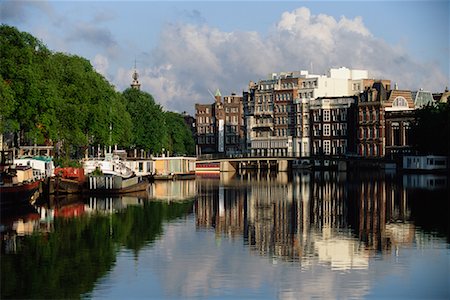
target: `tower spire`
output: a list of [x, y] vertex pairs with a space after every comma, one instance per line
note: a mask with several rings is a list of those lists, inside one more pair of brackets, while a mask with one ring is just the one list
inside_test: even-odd
[[140, 90], [140, 87], [141, 85], [138, 80], [139, 76], [137, 72], [136, 64], [136, 60], [135, 58], [134, 67], [134, 72], [132, 76], [133, 80], [131, 84], [131, 87], [134, 89]]

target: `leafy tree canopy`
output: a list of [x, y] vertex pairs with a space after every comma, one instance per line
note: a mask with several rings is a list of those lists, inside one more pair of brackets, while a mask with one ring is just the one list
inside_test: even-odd
[[181, 115], [164, 111], [149, 93], [127, 88], [123, 93], [116, 92], [114, 88], [103, 76], [96, 72], [88, 60], [79, 56], [52, 52], [40, 41], [28, 33], [19, 31], [12, 26], [0, 25], [0, 95], [2, 102], [0, 109], [0, 131], [15, 134], [18, 144], [44, 144], [55, 145], [68, 158], [74, 149], [85, 148], [91, 145], [118, 145], [122, 147], [131, 147], [144, 149], [156, 154], [166, 150], [180, 154], [194, 154], [194, 141], [191, 133], [184, 123]]
[[416, 110], [416, 122], [412, 129], [413, 130], [412, 135], [414, 143], [421, 154], [430, 154], [450, 156], [450, 102], [442, 103], [428, 105], [420, 109]]

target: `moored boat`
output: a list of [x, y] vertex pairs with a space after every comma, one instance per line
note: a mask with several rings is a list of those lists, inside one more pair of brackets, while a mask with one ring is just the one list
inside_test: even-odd
[[82, 192], [89, 193], [118, 194], [142, 191], [147, 188], [148, 182], [147, 178], [142, 176], [136, 176], [133, 170], [127, 167], [122, 160], [118, 156], [108, 155], [105, 159], [85, 160], [83, 163], [84, 172], [87, 177], [85, 187]]
[[146, 190], [149, 183], [145, 177], [136, 176], [129, 178], [124, 178], [119, 176], [103, 175], [89, 175], [87, 180], [87, 184], [86, 188], [83, 192], [90, 193], [117, 194], [136, 192]]
[[66, 194], [81, 193], [85, 184], [85, 176], [83, 168], [64, 167], [66, 168], [56, 168], [54, 177], [49, 178], [48, 193], [51, 194], [57, 193]]
[[12, 151], [1, 151], [0, 164], [0, 202], [3, 209], [5, 206], [19, 205], [30, 201], [31, 197], [40, 187], [41, 180], [35, 180], [33, 173], [33, 169], [29, 166], [19, 166], [14, 164], [12, 156]]

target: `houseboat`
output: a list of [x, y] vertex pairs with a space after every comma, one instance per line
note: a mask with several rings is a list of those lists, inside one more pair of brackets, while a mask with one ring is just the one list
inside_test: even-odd
[[195, 167], [196, 157], [153, 157], [154, 165], [154, 169], [153, 180], [168, 180], [187, 179], [191, 179], [195, 178]]
[[36, 180], [33, 174], [33, 170], [29, 165], [24, 166], [16, 165], [14, 163], [12, 151], [0, 151], [0, 201], [2, 208], [4, 208], [11, 205], [22, 204], [30, 201], [32, 196], [37, 192], [40, 186], [41, 180]]
[[70, 194], [81, 193], [86, 181], [84, 172], [83, 168], [66, 167], [62, 168], [56, 168], [54, 172], [54, 176], [47, 179], [46, 182], [48, 182], [47, 190], [48, 194]]
[[448, 170], [448, 158], [445, 156], [438, 156], [432, 155], [422, 156], [414, 155], [403, 156], [403, 171], [422, 172], [435, 172], [444, 171]]
[[84, 192], [89, 193], [116, 194], [135, 192], [146, 190], [148, 183], [147, 177], [142, 176], [138, 176], [129, 168], [128, 168], [120, 157], [111, 155], [108, 155], [103, 159], [83, 160], [83, 167], [86, 178], [87, 176]]
[[35, 179], [43, 179], [54, 176], [55, 166], [52, 157], [42, 156], [30, 156], [26, 157], [20, 157], [14, 159], [14, 164], [20, 166], [30, 166], [33, 170], [33, 175]]

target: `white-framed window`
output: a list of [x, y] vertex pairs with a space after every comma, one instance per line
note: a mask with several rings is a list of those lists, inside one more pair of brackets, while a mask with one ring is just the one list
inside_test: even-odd
[[399, 96], [395, 98], [393, 102], [392, 107], [400, 107], [405, 108], [403, 107], [408, 107], [408, 104], [405, 98], [401, 96]]
[[330, 121], [330, 110], [323, 110], [323, 121]]
[[330, 124], [324, 124], [323, 127], [323, 135], [326, 136], [330, 136]]
[[323, 143], [323, 150], [325, 155], [329, 155], [330, 153], [330, 140], [324, 140]]

